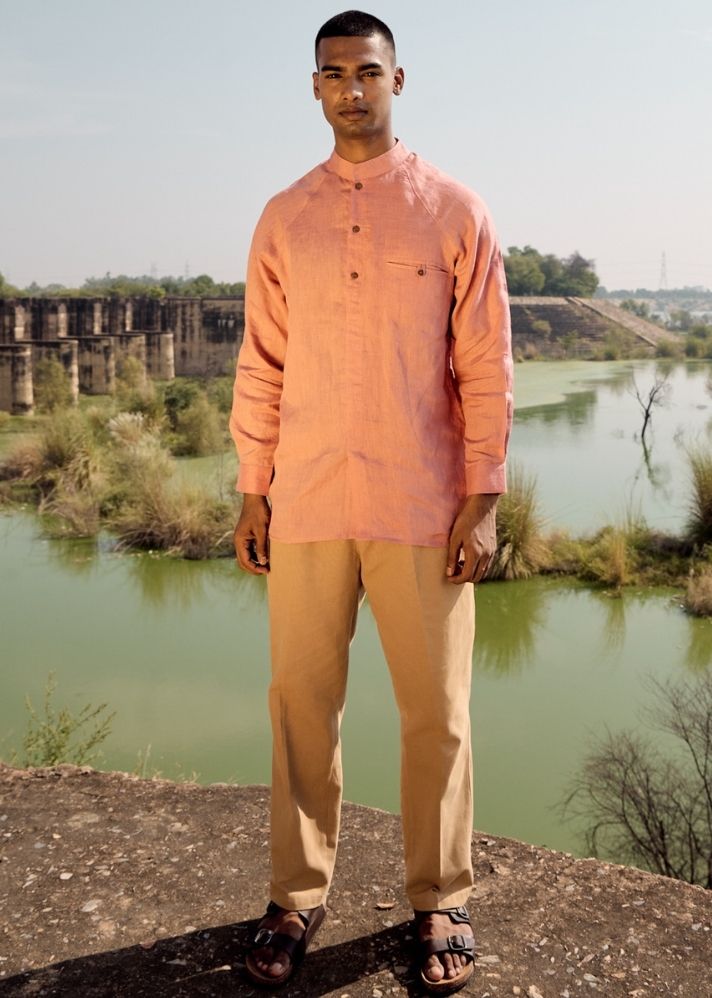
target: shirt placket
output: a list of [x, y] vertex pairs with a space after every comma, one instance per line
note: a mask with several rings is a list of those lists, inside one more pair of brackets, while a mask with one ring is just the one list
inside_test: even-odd
[[[349, 214], [347, 221], [347, 248], [344, 279], [347, 284], [347, 294], [349, 305], [347, 312], [346, 345], [346, 376], [348, 404], [346, 418], [346, 439], [348, 475], [347, 496], [351, 497], [354, 488], [358, 487], [359, 473], [354, 452], [359, 450], [359, 432], [364, 395], [364, 365], [363, 336], [365, 317], [365, 297], [368, 291], [365, 285], [365, 251], [363, 233], [365, 226], [366, 183], [359, 180], [351, 181]], [[351, 503], [347, 499], [348, 518], [350, 531]]]

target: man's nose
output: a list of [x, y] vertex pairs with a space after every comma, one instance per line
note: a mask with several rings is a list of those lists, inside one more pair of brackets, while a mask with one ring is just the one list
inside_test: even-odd
[[363, 88], [362, 81], [356, 76], [344, 78], [343, 93], [347, 99], [359, 99], [363, 97]]

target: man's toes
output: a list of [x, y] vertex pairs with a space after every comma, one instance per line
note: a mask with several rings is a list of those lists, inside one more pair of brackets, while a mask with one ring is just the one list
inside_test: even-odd
[[436, 955], [432, 955], [426, 965], [425, 973], [428, 978], [433, 981], [440, 981], [443, 977], [445, 973], [443, 966]]
[[444, 953], [444, 960], [445, 976], [449, 978], [455, 977], [458, 972], [454, 965], [452, 956], [448, 953]]

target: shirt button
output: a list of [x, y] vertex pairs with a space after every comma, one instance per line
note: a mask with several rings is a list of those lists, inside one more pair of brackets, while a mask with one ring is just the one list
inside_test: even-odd
[[363, 186], [362, 182], [359, 181], [355, 183], [355, 189], [360, 190], [361, 190]]
[[357, 272], [351, 272], [351, 275], [350, 275], [352, 279], [357, 279], [359, 275], [358, 274]]
[[357, 233], [360, 231], [360, 227], [359, 225], [355, 225], [353, 226], [352, 227], [352, 232]]

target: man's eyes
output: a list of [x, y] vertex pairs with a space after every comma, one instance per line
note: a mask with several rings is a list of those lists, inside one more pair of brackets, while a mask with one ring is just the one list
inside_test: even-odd
[[[324, 75], [326, 79], [338, 79], [342, 77], [340, 73], [331, 72]], [[376, 71], [365, 71], [361, 76], [372, 77], [376, 77], [382, 75]]]

